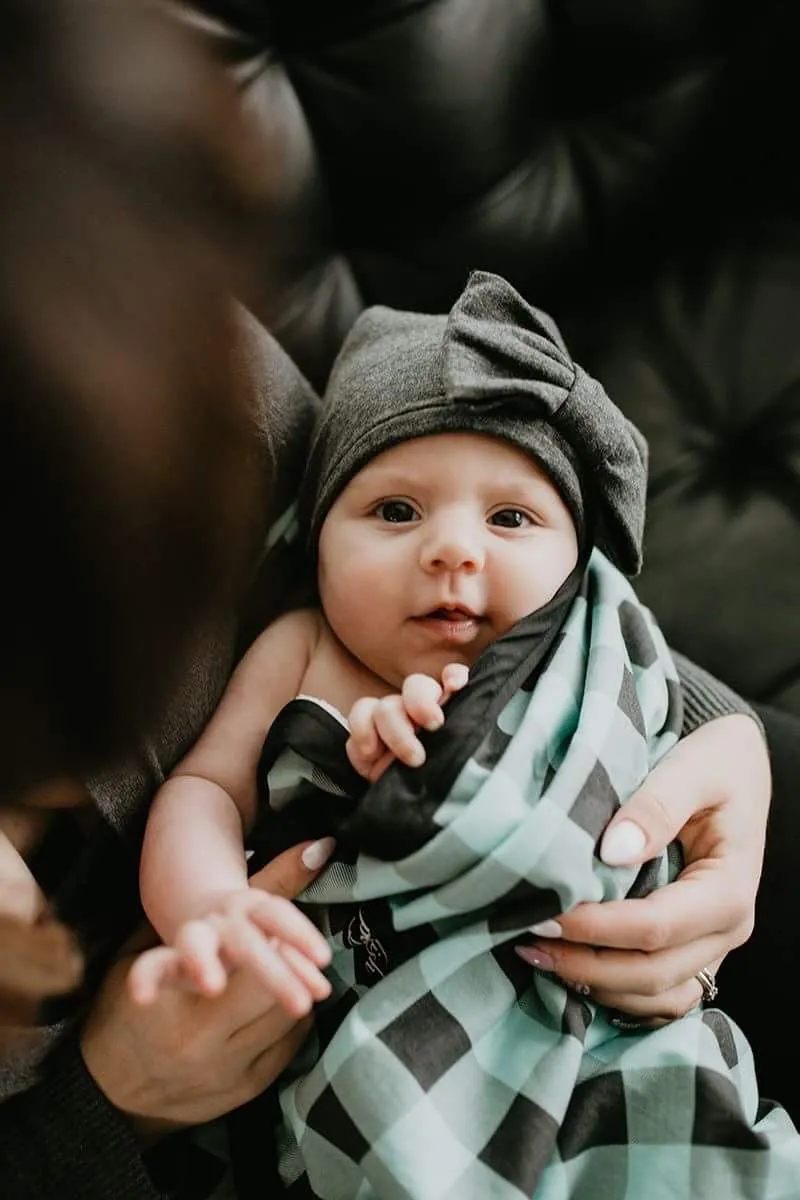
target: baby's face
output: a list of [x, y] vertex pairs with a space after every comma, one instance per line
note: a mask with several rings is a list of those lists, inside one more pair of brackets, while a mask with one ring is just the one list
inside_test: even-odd
[[471, 665], [485, 648], [521, 619], [550, 600], [578, 561], [578, 541], [572, 517], [554, 484], [529, 456], [496, 438], [460, 433], [421, 437], [396, 446], [371, 461], [338, 496], [322, 527], [319, 549], [319, 589], [323, 608], [332, 630], [353, 655], [394, 688], [414, 671], [438, 676], [445, 664], [456, 661]]

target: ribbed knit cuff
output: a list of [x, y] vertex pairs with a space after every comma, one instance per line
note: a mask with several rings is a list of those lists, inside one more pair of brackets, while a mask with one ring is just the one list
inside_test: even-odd
[[69, 1036], [48, 1061], [44, 1080], [32, 1089], [13, 1098], [3, 1105], [0, 1123], [0, 1160], [10, 1167], [10, 1179], [0, 1183], [3, 1200], [41, 1200], [51, 1197], [63, 1200], [162, 1200], [165, 1194], [156, 1189], [144, 1165], [140, 1149], [124, 1117], [103, 1097], [84, 1065], [76, 1040]]
[[733, 690], [687, 658], [673, 651], [673, 656], [680, 679], [684, 709], [682, 735], [687, 736], [704, 724], [719, 717], [736, 714], [747, 715], [755, 721], [766, 741], [764, 726], [758, 714]]

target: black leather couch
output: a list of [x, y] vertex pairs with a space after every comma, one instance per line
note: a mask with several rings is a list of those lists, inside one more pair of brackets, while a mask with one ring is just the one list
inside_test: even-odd
[[500, 272], [559, 321], [576, 356], [646, 433], [651, 447], [650, 509], [640, 594], [658, 616], [670, 642], [760, 704], [774, 707], [769, 730], [783, 748], [775, 769], [783, 797], [774, 817], [757, 936], [725, 966], [721, 998], [755, 1043], [764, 1089], [800, 1111], [800, 1090], [781, 1035], [781, 1007], [792, 1000], [785, 977], [799, 947], [794, 880], [800, 867], [800, 826], [790, 805], [800, 756], [800, 462], [800, 156], [796, 149], [800, 31], [797, 4], [765, 0], [449, 0], [201, 0], [186, 15], [213, 36], [271, 145], [269, 187], [259, 237], [261, 291], [253, 307], [318, 388], [356, 313], [373, 301], [432, 311], [448, 308], [474, 266]]

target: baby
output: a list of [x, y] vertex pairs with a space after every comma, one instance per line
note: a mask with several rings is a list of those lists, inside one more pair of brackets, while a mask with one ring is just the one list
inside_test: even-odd
[[[152, 1002], [160, 986], [178, 981], [210, 996], [224, 989], [229, 969], [247, 963], [292, 1015], [302, 1015], [330, 989], [319, 969], [329, 962], [328, 944], [294, 905], [249, 888], [245, 843], [258, 814], [257, 769], [266, 734], [288, 702], [299, 695], [313, 697], [347, 717], [349, 761], [365, 780], [376, 781], [393, 758], [418, 768], [426, 757], [418, 730], [435, 731], [444, 724], [446, 700], [467, 684], [471, 665], [523, 617], [543, 608], [570, 579], [572, 597], [595, 542], [631, 574], [639, 569], [646, 480], [645, 442], [592, 379], [579, 411], [560, 427], [558, 411], [541, 418], [509, 405], [504, 380], [496, 380], [491, 403], [452, 402], [443, 396], [426, 343], [442, 340], [448, 319], [376, 309], [362, 315], [342, 355], [348, 379], [334, 373], [305, 480], [305, 516], [316, 557], [320, 607], [289, 613], [264, 630], [242, 661], [202, 736], [160, 789], [151, 809], [143, 850], [140, 882], [145, 911], [166, 945], [140, 957], [130, 976], [131, 993], [142, 1003]], [[559, 333], [548, 317], [536, 312], [529, 336], [531, 386], [559, 398]], [[487, 326], [504, 332], [527, 305], [504, 280], [475, 272], [464, 296], [489, 306]], [[403, 368], [421, 345], [422, 372]], [[396, 354], [396, 379], [376, 378]], [[583, 462], [574, 444], [587, 438]], [[604, 474], [597, 480], [588, 448]]]
[[[513, 948], [534, 927], [584, 901], [640, 896], [668, 881], [676, 866], [667, 853], [639, 868], [607, 868], [596, 857], [601, 831], [682, 733], [682, 703], [677, 671], [657, 627], [626, 581], [640, 566], [646, 483], [646, 445], [598, 384], [573, 363], [554, 324], [497, 276], [475, 272], [447, 317], [371, 308], [357, 321], [334, 364], [301, 490], [301, 519], [316, 566], [319, 607], [289, 614], [264, 631], [240, 664], [204, 734], [156, 796], [146, 832], [141, 875], [145, 909], [166, 944], [140, 958], [129, 975], [134, 996], [145, 1003], [176, 982], [214, 995], [237, 966], [248, 964], [292, 1016], [317, 1006], [313, 1032], [278, 1084], [279, 1115], [264, 1095], [255, 1109], [258, 1131], [274, 1132], [281, 1181], [288, 1194], [332, 1200], [435, 1200], [599, 1195], [611, 1200], [718, 1193], [772, 1200], [796, 1192], [800, 1140], [783, 1110], [759, 1100], [747, 1042], [723, 1013], [699, 1009], [655, 1032], [625, 1033], [599, 1005], [522, 962]], [[258, 863], [279, 845], [335, 832], [338, 854], [295, 905], [248, 889], [247, 845]]]

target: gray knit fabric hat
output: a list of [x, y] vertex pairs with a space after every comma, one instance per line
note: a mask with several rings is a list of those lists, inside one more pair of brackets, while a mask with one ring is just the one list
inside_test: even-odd
[[449, 314], [442, 316], [399, 311], [380, 306], [369, 308], [356, 320], [335, 361], [324, 397], [301, 493], [301, 512], [314, 546], [328, 510], [344, 487], [367, 463], [396, 444], [416, 437], [448, 432], [468, 432], [501, 438], [535, 457], [555, 483], [573, 514], [581, 541], [588, 535], [625, 574], [634, 575], [640, 570], [645, 509], [647, 448], [643, 437], [611, 401], [601, 385], [573, 362], [557, 327], [547, 315], [529, 305], [504, 278], [476, 270]]

